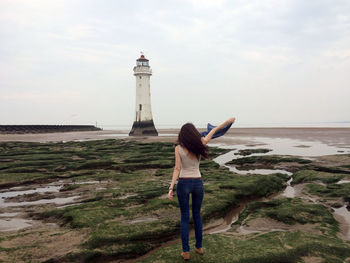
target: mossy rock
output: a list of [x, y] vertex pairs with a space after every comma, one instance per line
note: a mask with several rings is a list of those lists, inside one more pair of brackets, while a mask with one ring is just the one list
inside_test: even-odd
[[[338, 239], [326, 237], [321, 235], [309, 234], [298, 231], [294, 232], [272, 232], [264, 234], [252, 234], [244, 238], [227, 235], [219, 234], [208, 235], [204, 236], [203, 243], [205, 254], [201, 256], [191, 251], [191, 262], [214, 262], [251, 263], [292, 263], [299, 262], [304, 256], [318, 256], [324, 259], [331, 257], [341, 262], [350, 256], [350, 244]], [[150, 262], [154, 263], [179, 262], [184, 262], [180, 256], [181, 248], [181, 243], [161, 248], [145, 259], [135, 261], [139, 263], [146, 263]], [[193, 238], [190, 241], [190, 246], [193, 250], [195, 242]]]
[[246, 156], [256, 153], [263, 153], [261, 154], [266, 153], [272, 151], [271, 149], [261, 148], [257, 148], [259, 149], [244, 149], [240, 150], [236, 153], [235, 154], [235, 155], [239, 155]]
[[312, 170], [302, 170], [295, 172], [293, 175], [293, 184], [305, 183], [306, 182], [320, 181], [326, 184], [335, 183], [347, 176], [349, 176], [345, 174], [341, 174], [335, 173], [337, 174], [332, 173], [324, 172]]
[[311, 160], [288, 156], [271, 155], [267, 155], [265, 156], [254, 156], [238, 158], [228, 162], [225, 164], [233, 164], [240, 165], [249, 164], [260, 163], [268, 165], [275, 164], [283, 162], [292, 162], [302, 164], [308, 164], [312, 162]]
[[346, 203], [350, 201], [350, 183], [338, 184], [330, 184], [326, 185], [326, 186], [313, 183], [311, 183], [306, 185], [306, 189], [310, 194], [319, 196], [325, 198], [325, 197], [336, 198], [342, 197]]
[[308, 223], [322, 226], [320, 230], [324, 233], [334, 236], [338, 230], [338, 224], [329, 210], [329, 208], [321, 204], [315, 204], [305, 203], [302, 199], [296, 198], [282, 198], [264, 202], [252, 202], [248, 204], [244, 211], [240, 214], [239, 219], [234, 223], [240, 225], [246, 218], [268, 217], [281, 222], [292, 225], [297, 223], [304, 224]]

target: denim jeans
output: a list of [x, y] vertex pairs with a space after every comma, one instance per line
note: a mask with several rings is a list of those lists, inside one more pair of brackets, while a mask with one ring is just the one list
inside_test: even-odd
[[189, 197], [191, 192], [192, 198], [192, 215], [194, 224], [196, 241], [196, 248], [202, 248], [202, 221], [200, 213], [201, 206], [204, 194], [203, 185], [202, 180], [198, 179], [182, 179], [180, 178], [177, 185], [177, 195], [179, 202], [181, 213], [181, 232], [182, 248], [184, 252], [188, 252], [190, 250], [189, 245], [189, 218], [190, 220], [189, 211]]

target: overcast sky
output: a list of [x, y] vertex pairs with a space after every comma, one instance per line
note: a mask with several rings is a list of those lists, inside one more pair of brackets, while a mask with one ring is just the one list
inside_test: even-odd
[[350, 0], [157, 0], [126, 1], [110, 0], [0, 0], [0, 124], [87, 124], [131, 126], [135, 116], [135, 80], [132, 69], [142, 50], [149, 60], [153, 73], [151, 80], [151, 97], [154, 122], [159, 128], [165, 125], [178, 126], [188, 121], [200, 126], [208, 122], [218, 123], [231, 116], [237, 116], [237, 126], [290, 126], [327, 122], [346, 122], [350, 127]]

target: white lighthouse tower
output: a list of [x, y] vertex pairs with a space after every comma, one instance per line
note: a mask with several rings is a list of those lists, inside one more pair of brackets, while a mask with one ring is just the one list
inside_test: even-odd
[[136, 113], [135, 119], [131, 130], [128, 136], [158, 136], [158, 133], [154, 125], [151, 108], [150, 87], [150, 76], [152, 75], [152, 71], [149, 65], [149, 60], [145, 58], [144, 54], [141, 54], [140, 58], [136, 60], [136, 65], [133, 69], [136, 80], [136, 105], [135, 109]]

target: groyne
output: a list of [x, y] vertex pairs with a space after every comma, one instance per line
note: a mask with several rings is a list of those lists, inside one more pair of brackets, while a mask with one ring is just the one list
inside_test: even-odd
[[92, 125], [0, 125], [0, 134], [16, 134], [37, 133], [46, 133], [65, 132], [86, 131], [95, 131], [102, 130], [102, 129]]

